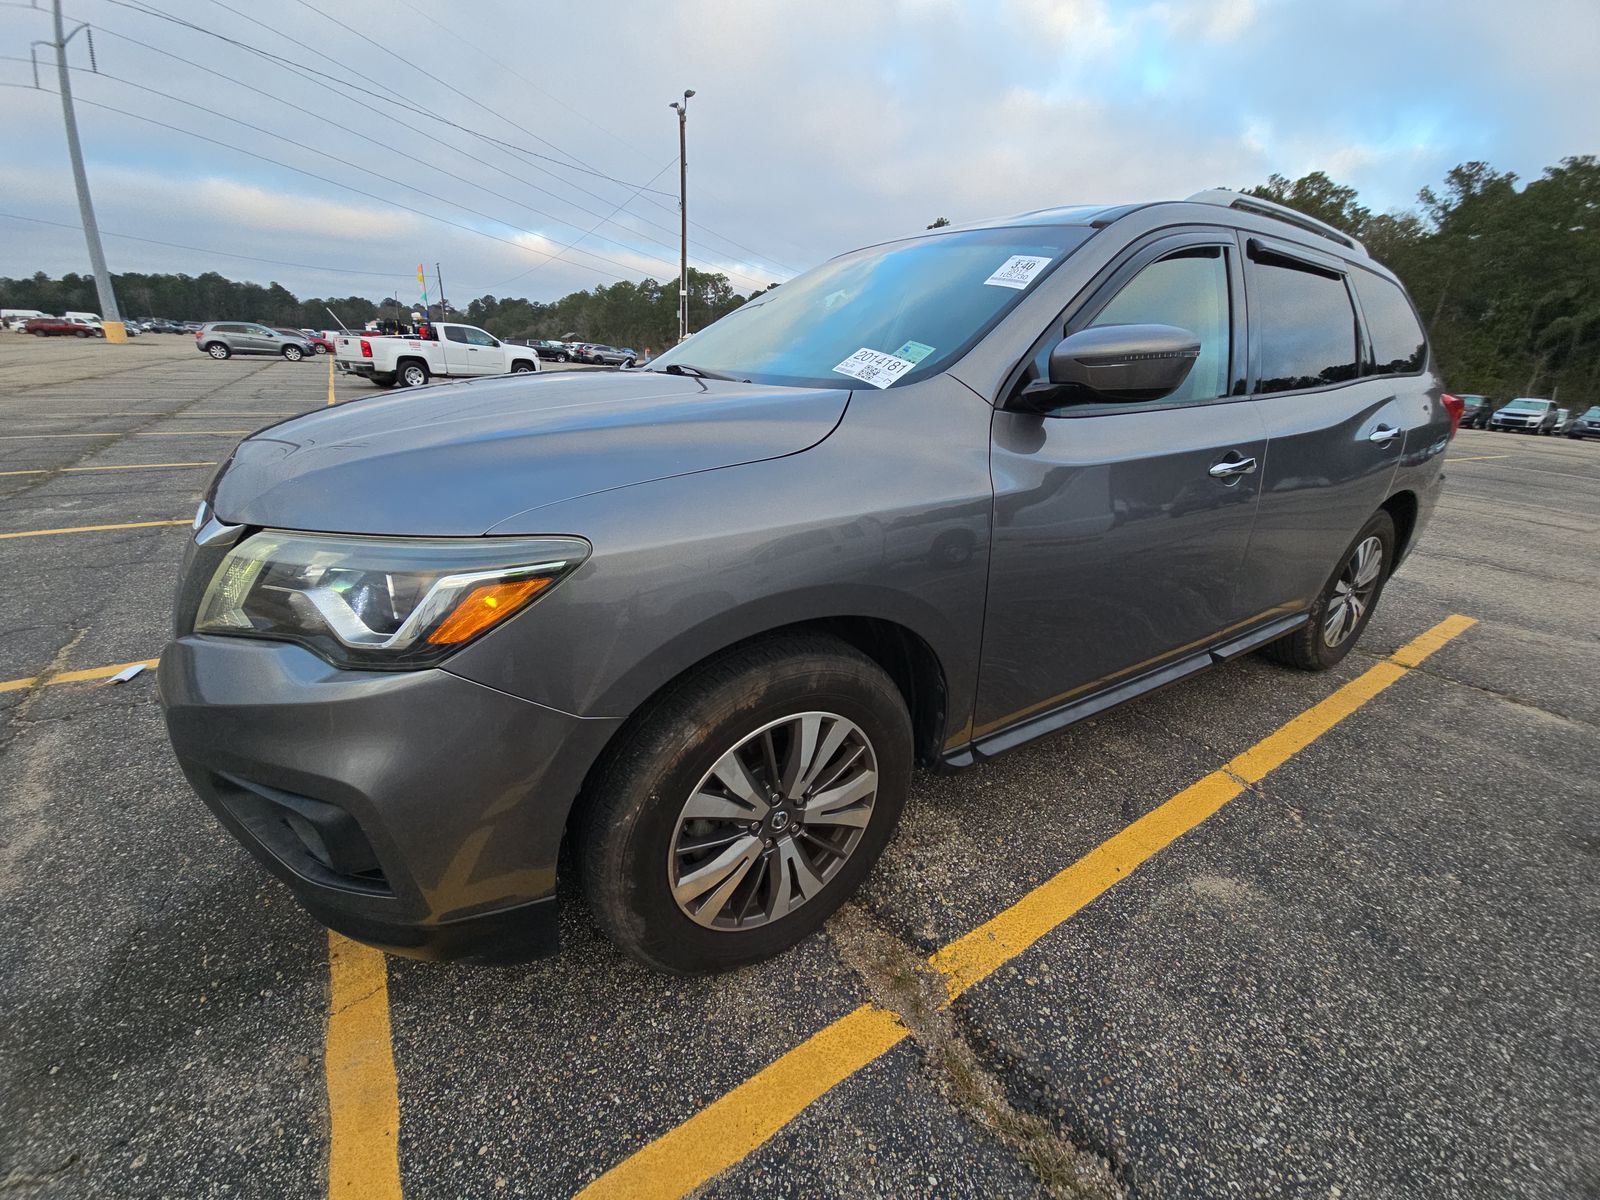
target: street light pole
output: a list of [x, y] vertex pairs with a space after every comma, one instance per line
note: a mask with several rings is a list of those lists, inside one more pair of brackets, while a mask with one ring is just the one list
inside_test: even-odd
[[680, 152], [679, 156], [680, 172], [680, 266], [679, 289], [679, 342], [688, 336], [688, 289], [686, 184], [687, 176], [686, 151], [686, 123], [688, 100], [696, 94], [692, 88], [684, 91], [682, 102], [672, 102], [669, 106], [678, 113]]
[[[46, 44], [57, 50], [58, 88], [62, 100], [67, 140], [82, 222], [96, 285], [104, 332], [108, 342], [123, 342], [127, 340], [106, 262], [88, 184], [75, 117], [66, 47], [71, 38], [89, 27], [81, 23], [69, 34], [65, 33], [61, 0], [53, 0], [54, 41]], [[91, 40], [91, 63], [93, 57]]]

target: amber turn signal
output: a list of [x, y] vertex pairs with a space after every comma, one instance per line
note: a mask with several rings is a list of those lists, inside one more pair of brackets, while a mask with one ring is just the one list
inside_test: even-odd
[[449, 645], [463, 643], [513, 613], [552, 582], [548, 576], [485, 583], [476, 587], [463, 598], [454, 609], [426, 639], [430, 644]]

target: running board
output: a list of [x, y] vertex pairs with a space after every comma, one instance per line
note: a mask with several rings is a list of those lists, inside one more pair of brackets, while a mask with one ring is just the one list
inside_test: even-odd
[[978, 739], [968, 746], [942, 756], [940, 762], [947, 769], [962, 769], [1144, 695], [1157, 691], [1223, 662], [1229, 661], [1295, 631], [1306, 623], [1309, 615], [1304, 612], [1278, 619], [1208, 649], [1184, 657], [1155, 670]]

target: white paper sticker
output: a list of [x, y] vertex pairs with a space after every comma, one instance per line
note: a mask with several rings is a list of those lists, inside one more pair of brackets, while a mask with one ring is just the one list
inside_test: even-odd
[[1046, 256], [1013, 255], [984, 281], [985, 285], [1000, 286], [1019, 290], [1027, 287], [1034, 277], [1049, 264], [1050, 259]]
[[886, 388], [915, 366], [913, 362], [882, 352], [863, 347], [834, 367], [833, 371], [852, 377], [877, 388]]

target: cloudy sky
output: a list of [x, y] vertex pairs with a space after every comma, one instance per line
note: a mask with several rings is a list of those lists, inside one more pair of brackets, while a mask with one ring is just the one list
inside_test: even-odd
[[[92, 23], [100, 75], [90, 74], [82, 37], [72, 45], [80, 123], [101, 227], [113, 271], [216, 271], [313, 295], [416, 296], [415, 264], [439, 262], [453, 303], [488, 293], [545, 299], [619, 279], [676, 273], [676, 118], [666, 105], [690, 87], [691, 262], [728, 273], [739, 291], [781, 280], [841, 250], [920, 228], [941, 214], [958, 222], [1051, 205], [1168, 197], [1323, 168], [1380, 210], [1406, 206], [1455, 163], [1478, 158], [1530, 178], [1568, 154], [1600, 153], [1600, 5], [1594, 0], [1152, 0], [589, 0], [584, 4], [471, 0], [66, 0], [69, 17]], [[56, 95], [32, 90], [28, 43], [49, 33], [48, 17], [18, 3], [0, 5], [0, 83], [0, 166], [0, 276], [87, 269]]]

